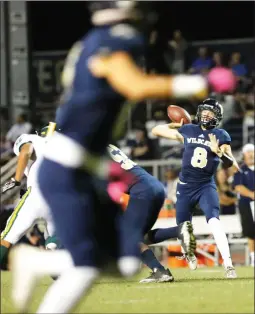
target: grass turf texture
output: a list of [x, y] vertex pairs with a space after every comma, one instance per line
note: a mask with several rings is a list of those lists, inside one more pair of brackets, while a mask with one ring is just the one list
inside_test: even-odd
[[[228, 280], [224, 278], [224, 271], [222, 267], [216, 268], [201, 268], [192, 272], [188, 269], [174, 269], [173, 272], [175, 279], [175, 283], [159, 283], [141, 284], [137, 281], [147, 275], [149, 271], [145, 270], [136, 277], [129, 280], [124, 280], [120, 278], [115, 279], [104, 277], [97, 282], [93, 287], [90, 294], [86, 299], [84, 298], [78, 307], [73, 313], [254, 313], [254, 268], [248, 267], [237, 267], [237, 271], [239, 278], [234, 280]], [[1, 272], [1, 313], [17, 313], [11, 301], [11, 273], [7, 272]], [[33, 301], [30, 308], [29, 313], [35, 312], [47, 288], [52, 281], [50, 278], [44, 278], [38, 284], [33, 296]]]

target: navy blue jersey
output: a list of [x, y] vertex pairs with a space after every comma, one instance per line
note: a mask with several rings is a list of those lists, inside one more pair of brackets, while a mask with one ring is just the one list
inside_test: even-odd
[[[240, 172], [235, 173], [234, 177], [233, 186], [242, 185], [252, 191], [255, 191], [255, 190], [254, 169], [250, 168], [246, 165], [243, 165]], [[251, 198], [240, 196], [239, 200], [241, 201], [239, 202], [251, 202], [252, 200]]]
[[200, 183], [212, 181], [220, 161], [219, 157], [211, 151], [210, 146], [209, 134], [215, 134], [220, 146], [224, 144], [230, 144], [231, 139], [229, 135], [225, 130], [216, 128], [211, 130], [202, 130], [199, 125], [190, 124], [186, 124], [181, 127], [178, 131], [184, 138], [184, 149], [182, 161], [182, 169], [180, 175], [180, 180], [185, 183]]
[[95, 77], [88, 68], [88, 64], [90, 57], [97, 55], [106, 55], [118, 51], [125, 51], [138, 63], [144, 52], [144, 43], [143, 36], [131, 26], [127, 24], [119, 24], [115, 25], [99, 27], [94, 29], [79, 42], [74, 45], [67, 58], [63, 72], [62, 79], [65, 90], [65, 95], [62, 106], [58, 109], [57, 114], [56, 121], [59, 128], [63, 134], [70, 137], [80, 144], [90, 152], [98, 154], [102, 154], [110, 140], [122, 109], [124, 110], [124, 97], [117, 92], [111, 87], [106, 79]]

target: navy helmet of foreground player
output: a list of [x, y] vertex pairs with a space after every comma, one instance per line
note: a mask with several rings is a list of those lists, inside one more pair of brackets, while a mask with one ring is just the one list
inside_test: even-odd
[[[180, 181], [177, 187], [176, 218], [178, 225], [191, 220], [193, 211], [197, 203], [203, 211], [213, 234], [218, 248], [223, 258], [227, 278], [236, 278], [236, 274], [232, 264], [228, 242], [225, 234], [219, 220], [219, 200], [216, 186], [214, 176], [217, 170], [220, 160], [228, 167], [234, 166], [236, 170], [239, 169], [238, 165], [231, 151], [231, 139], [229, 135], [225, 130], [217, 128], [223, 117], [223, 110], [221, 104], [214, 99], [209, 98], [203, 101], [198, 107], [196, 118], [198, 124], [171, 123], [167, 125], [158, 125], [152, 131], [154, 135], [163, 137], [179, 141], [184, 144], [184, 150], [182, 160], [182, 168], [179, 177]], [[190, 258], [195, 261], [193, 246], [190, 245], [190, 239], [189, 234], [184, 234], [183, 241], [184, 247], [184, 251], [191, 250]]]

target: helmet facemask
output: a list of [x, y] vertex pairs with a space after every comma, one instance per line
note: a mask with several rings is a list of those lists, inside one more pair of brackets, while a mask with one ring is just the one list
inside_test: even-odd
[[[198, 110], [196, 115], [196, 119], [199, 125], [200, 125], [207, 129], [212, 129], [218, 126], [223, 118], [221, 109], [222, 108], [218, 107], [222, 105], [217, 106], [213, 106], [205, 104], [202, 104], [198, 106]], [[213, 117], [210, 115], [207, 116], [202, 114], [204, 111], [208, 111], [213, 113], [214, 115]]]

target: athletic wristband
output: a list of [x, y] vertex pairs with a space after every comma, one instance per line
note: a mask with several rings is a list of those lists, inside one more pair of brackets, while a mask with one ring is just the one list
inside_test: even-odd
[[228, 168], [232, 166], [234, 161], [233, 160], [231, 157], [223, 153], [222, 157], [219, 158], [222, 160], [222, 161], [224, 165], [224, 167], [225, 165], [227, 169]]
[[180, 98], [184, 97], [185, 98], [192, 96], [197, 96], [202, 98], [206, 96], [207, 94], [207, 81], [203, 76], [199, 75], [178, 75], [172, 78], [172, 92], [174, 97]]

